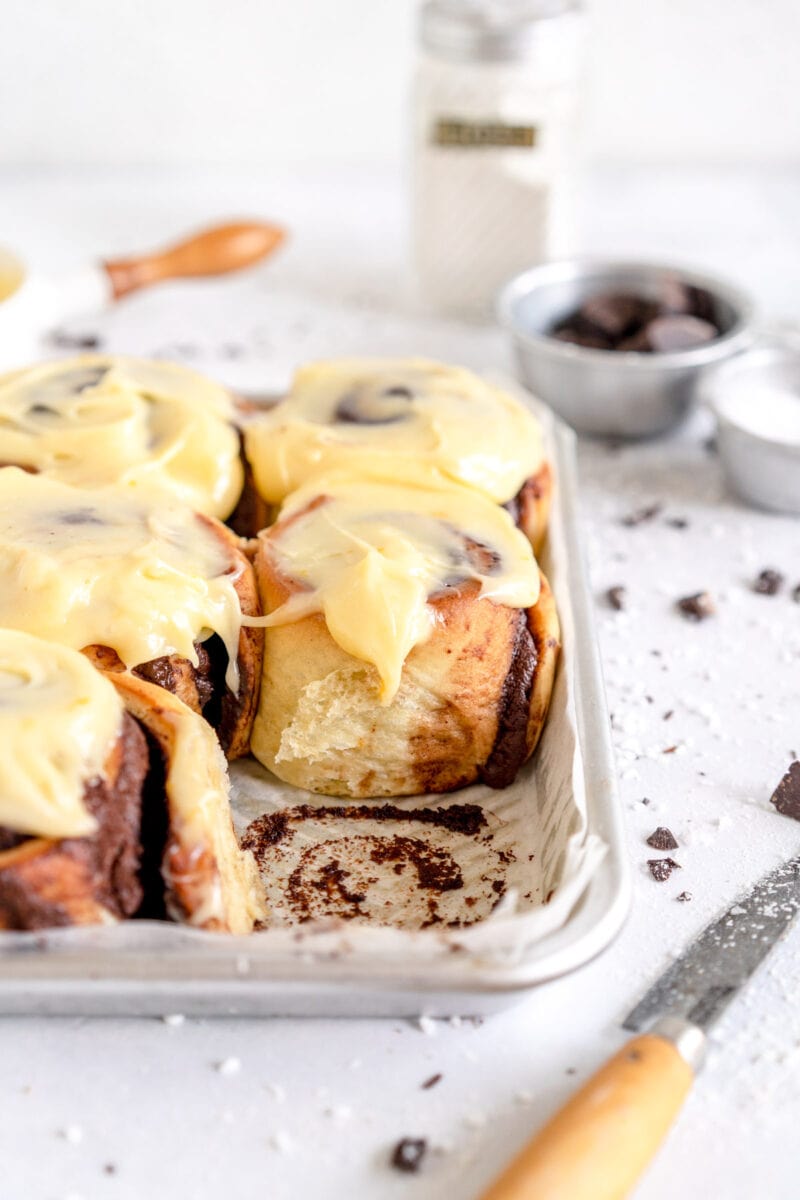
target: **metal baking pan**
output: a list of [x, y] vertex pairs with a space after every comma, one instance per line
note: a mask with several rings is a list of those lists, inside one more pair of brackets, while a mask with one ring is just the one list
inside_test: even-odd
[[[238, 833], [277, 818], [286, 837], [268, 836], [264, 875], [275, 924], [244, 939], [206, 933], [166, 923], [132, 921], [111, 927], [0, 934], [0, 1014], [158, 1015], [173, 1012], [202, 1015], [417, 1015], [486, 1014], [511, 1003], [521, 990], [581, 966], [604, 949], [619, 930], [628, 909], [630, 889], [607, 713], [577, 517], [574, 434], [523, 392], [542, 420], [556, 479], [548, 548], [542, 560], [558, 602], [564, 646], [550, 715], [538, 752], [510, 790], [469, 789], [450, 795], [351, 806], [280, 785], [254, 762], [234, 768], [234, 815]], [[349, 886], [323, 887], [314, 881], [330, 879], [332, 861], [338, 877], [349, 872]], [[436, 870], [421, 870], [419, 854]]]

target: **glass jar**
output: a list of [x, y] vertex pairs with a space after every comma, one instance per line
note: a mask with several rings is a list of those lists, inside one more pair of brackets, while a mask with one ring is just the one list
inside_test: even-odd
[[441, 311], [474, 316], [488, 315], [499, 287], [520, 270], [570, 251], [572, 238], [572, 189], [584, 37], [584, 17], [577, 0], [427, 0], [420, 12], [420, 56], [415, 86], [412, 238], [416, 288], [423, 302]]

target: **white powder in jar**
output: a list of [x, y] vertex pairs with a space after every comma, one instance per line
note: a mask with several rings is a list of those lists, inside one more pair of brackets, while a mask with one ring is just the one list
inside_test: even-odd
[[422, 11], [422, 50], [415, 87], [413, 225], [415, 283], [421, 300], [441, 311], [474, 316], [489, 315], [496, 292], [515, 273], [571, 249], [571, 193], [584, 33], [583, 16], [571, 0], [473, 0], [458, 8], [446, 0], [428, 0]]

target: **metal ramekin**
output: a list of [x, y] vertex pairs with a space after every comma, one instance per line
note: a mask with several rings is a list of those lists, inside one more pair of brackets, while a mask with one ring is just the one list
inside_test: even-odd
[[[722, 280], [690, 269], [646, 262], [612, 262], [588, 259], [573, 259], [544, 264], [516, 276], [503, 289], [497, 303], [497, 319], [512, 336], [520, 376], [525, 384], [580, 433], [633, 438], [652, 436], [667, 431], [681, 421], [695, 402], [699, 380], [708, 368], [742, 349], [749, 338], [753, 307], [747, 295]], [[655, 300], [667, 280], [676, 280], [708, 291], [712, 295], [721, 336], [702, 346], [682, 351], [648, 354], [590, 349], [557, 340], [547, 332], [593, 294], [606, 290], [626, 290]]]

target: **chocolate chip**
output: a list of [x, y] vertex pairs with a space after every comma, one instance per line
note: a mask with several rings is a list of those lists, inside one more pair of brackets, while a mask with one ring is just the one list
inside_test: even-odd
[[554, 330], [551, 335], [557, 340], [581, 346], [585, 348], [605, 350], [614, 350], [613, 342], [599, 334], [584, 331], [571, 325], [564, 325]]
[[689, 287], [676, 278], [669, 278], [664, 281], [659, 290], [659, 305], [661, 313], [670, 314], [683, 314], [692, 313], [693, 308], [692, 295]]
[[674, 710], [668, 710], [663, 713], [662, 720], [666, 721], [670, 720], [674, 714]]
[[676, 603], [677, 608], [686, 618], [697, 622], [712, 616], [716, 611], [714, 603], [709, 593], [704, 591], [678, 599]]
[[676, 896], [676, 900], [680, 902], [690, 902], [693, 898], [692, 893], [687, 891], [683, 891]]
[[759, 594], [772, 596], [778, 592], [785, 582], [784, 576], [776, 570], [770, 568], [766, 568], [760, 572], [753, 584], [753, 591]]
[[626, 527], [635, 527], [653, 519], [662, 511], [663, 506], [659, 501], [652, 504], [633, 511], [621, 519], [621, 524]]
[[771, 802], [779, 813], [800, 821], [800, 761], [793, 761], [770, 798]]
[[714, 298], [711, 293], [704, 289], [691, 285], [686, 285], [689, 296], [691, 315], [716, 325], [717, 321]]
[[680, 869], [680, 864], [670, 857], [665, 858], [648, 860], [647, 864], [654, 880], [658, 882], [663, 882], [667, 881], [675, 869]]
[[792, 600], [796, 603], [800, 603], [800, 582], [792, 589], [791, 596]]
[[587, 324], [613, 340], [624, 335], [642, 320], [642, 307], [645, 302], [635, 295], [623, 292], [602, 292], [590, 297], [580, 306], [579, 314]]
[[655, 831], [646, 839], [647, 844], [653, 848], [662, 851], [678, 849], [678, 843], [671, 831], [666, 827], [657, 827]]
[[622, 611], [625, 607], [626, 587], [619, 585], [608, 588], [606, 595], [607, 602], [611, 608], [617, 611]]
[[552, 337], [587, 348], [640, 353], [665, 352], [700, 345], [719, 335], [720, 329], [715, 313], [713, 297], [705, 290], [683, 283], [677, 278], [666, 277], [655, 299], [625, 291], [602, 291], [588, 297], [579, 307], [566, 315], [549, 330]]
[[424, 1090], [428, 1090], [436, 1086], [441, 1081], [443, 1077], [442, 1073], [436, 1073], [424, 1081], [420, 1087]]
[[671, 527], [678, 530], [686, 530], [689, 526], [689, 520], [683, 517], [666, 518], [666, 524]]
[[650, 349], [656, 353], [667, 353], [691, 349], [703, 345], [717, 337], [719, 332], [714, 325], [697, 317], [686, 315], [669, 315], [658, 317], [648, 323], [644, 332], [645, 339]]
[[104, 1165], [103, 1170], [106, 1175], [112, 1176], [117, 1173], [117, 1166], [113, 1162], [109, 1162]]
[[407, 1173], [415, 1173], [419, 1171], [427, 1151], [427, 1140], [422, 1138], [407, 1138], [400, 1140], [395, 1146], [391, 1156], [390, 1163], [395, 1169]]

